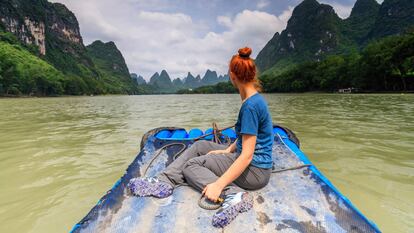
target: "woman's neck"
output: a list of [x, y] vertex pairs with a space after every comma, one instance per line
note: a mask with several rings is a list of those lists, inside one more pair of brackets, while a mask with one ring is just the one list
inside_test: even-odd
[[254, 85], [247, 84], [242, 86], [239, 88], [239, 92], [241, 97], [242, 103], [248, 98], [257, 93], [257, 91]]

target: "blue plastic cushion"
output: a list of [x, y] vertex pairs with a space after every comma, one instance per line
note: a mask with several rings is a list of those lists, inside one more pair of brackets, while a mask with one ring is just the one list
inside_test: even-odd
[[237, 137], [236, 133], [233, 129], [229, 128], [230, 129], [223, 130], [222, 133], [223, 134], [231, 138], [235, 138]]
[[172, 134], [171, 131], [167, 130], [163, 130], [159, 132], [154, 136], [157, 138], [162, 139], [166, 138], [170, 138]]
[[187, 137], [187, 132], [184, 130], [174, 130], [172, 135], [171, 136], [172, 139], [183, 139]]
[[191, 129], [188, 134], [188, 138], [196, 138], [202, 135], [203, 135], [203, 131], [197, 128], [193, 128], [195, 129]]
[[[205, 133], [206, 134], [212, 133], [214, 131], [212, 130], [214, 129], [210, 128], [206, 130]], [[204, 138], [207, 140], [212, 140], [213, 139], [213, 135], [211, 135]]]

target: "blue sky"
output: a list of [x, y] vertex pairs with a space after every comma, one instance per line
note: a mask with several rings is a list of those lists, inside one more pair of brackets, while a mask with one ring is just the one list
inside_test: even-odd
[[[253, 58], [257, 54], [276, 32], [283, 31], [294, 7], [303, 0], [52, 0], [64, 4], [75, 13], [79, 21], [82, 34], [85, 44], [89, 44], [95, 40], [99, 39], [105, 42], [114, 41], [123, 54], [125, 58], [130, 71], [143, 75], [146, 80], [154, 73], [166, 69], [172, 78], [185, 77], [187, 72], [203, 75], [207, 69], [215, 70], [219, 73], [226, 73], [228, 61], [232, 55], [236, 53], [238, 48], [248, 46], [253, 49]], [[318, 2], [331, 4], [339, 16], [345, 18], [349, 15], [355, 0], [322, 0]]]

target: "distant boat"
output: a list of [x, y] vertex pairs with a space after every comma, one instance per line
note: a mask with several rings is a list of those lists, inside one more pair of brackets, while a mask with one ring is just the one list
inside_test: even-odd
[[358, 88], [354, 88], [350, 87], [352, 88], [338, 89], [338, 91], [336, 92], [346, 94], [359, 92], [359, 89]]
[[[236, 219], [223, 229], [214, 228], [211, 223], [214, 212], [200, 208], [197, 203], [201, 194], [187, 186], [181, 186], [176, 188], [170, 197], [163, 199], [132, 196], [129, 191], [127, 185], [131, 179], [142, 175], [153, 176], [162, 170], [178, 156], [185, 148], [190, 146], [196, 138], [210, 133], [214, 130], [209, 129], [204, 132], [199, 129], [192, 129], [187, 133], [186, 129], [171, 127], [157, 128], [146, 133], [141, 140], [141, 150], [127, 170], [123, 177], [106, 193], [83, 219], [73, 227], [72, 232], [206, 232], [365, 232], [380, 232], [376, 225], [368, 219], [344, 196], [333, 185], [316, 167], [299, 148], [299, 141], [293, 132], [286, 128], [274, 125], [274, 137], [273, 156], [274, 162], [273, 173], [268, 185], [264, 188], [256, 191], [250, 191], [254, 199], [254, 205], [253, 209], [245, 213], [240, 214]], [[223, 141], [232, 142], [237, 138], [234, 129], [225, 129], [219, 137]], [[210, 135], [202, 140], [212, 140], [217, 137]]]

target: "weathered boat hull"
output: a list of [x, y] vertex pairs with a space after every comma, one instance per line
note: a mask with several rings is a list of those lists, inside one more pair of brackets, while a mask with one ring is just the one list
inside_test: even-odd
[[[151, 168], [148, 165], [160, 148], [171, 143], [181, 142], [190, 146], [194, 141], [190, 139], [202, 133], [198, 130], [191, 130], [188, 134], [184, 129], [172, 128], [165, 130], [160, 129], [152, 131], [144, 137], [141, 151], [127, 170], [125, 174], [113, 187], [81, 221], [73, 227], [72, 232], [238, 232], [380, 232], [378, 228], [361, 213], [326, 179], [300, 150], [294, 136], [284, 128], [274, 126], [275, 139], [273, 153], [276, 170], [310, 164], [310, 166], [299, 169], [291, 170], [273, 174], [268, 185], [263, 189], [251, 192], [254, 198], [254, 206], [253, 210], [241, 214], [228, 226], [223, 229], [214, 228], [211, 224], [211, 219], [214, 212], [200, 208], [197, 203], [200, 194], [188, 186], [182, 186], [175, 189], [173, 195], [165, 199], [132, 197], [128, 192], [127, 185], [130, 179], [141, 175], [148, 167], [147, 176], [155, 175], [173, 161], [173, 155], [183, 148], [179, 145], [173, 145], [166, 148], [152, 163]], [[235, 137], [234, 131], [224, 132], [233, 141]]]

